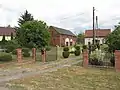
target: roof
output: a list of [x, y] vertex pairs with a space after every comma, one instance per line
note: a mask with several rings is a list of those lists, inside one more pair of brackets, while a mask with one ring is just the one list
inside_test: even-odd
[[51, 26], [49, 27], [53, 27], [58, 33], [67, 35], [76, 36], [70, 31], [62, 28], [54, 27], [56, 26]]
[[[95, 32], [95, 36], [98, 37], [105, 37], [109, 34], [111, 33], [111, 29], [96, 29]], [[93, 37], [93, 30], [86, 30], [85, 33], [85, 37], [88, 38]]]
[[12, 32], [14, 36], [15, 34], [15, 29], [8, 27], [0, 27], [0, 36], [4, 35], [8, 36], [12, 36], [11, 35]]

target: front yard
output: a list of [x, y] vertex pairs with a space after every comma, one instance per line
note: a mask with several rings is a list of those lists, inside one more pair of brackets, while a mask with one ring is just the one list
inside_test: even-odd
[[42, 75], [37, 75], [32, 77], [22, 78], [24, 79], [10, 81], [10, 82], [5, 85], [11, 89], [9, 90], [119, 90], [120, 88], [120, 73], [116, 73], [113, 69], [99, 68], [91, 68], [85, 69], [79, 66], [70, 66], [72, 67], [60, 69], [54, 72], [41, 74]]

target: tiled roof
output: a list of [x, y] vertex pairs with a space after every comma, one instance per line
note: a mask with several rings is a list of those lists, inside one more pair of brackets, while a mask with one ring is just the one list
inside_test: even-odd
[[[111, 29], [96, 29], [95, 32], [95, 37], [105, 37], [109, 34], [111, 33]], [[93, 30], [86, 30], [85, 33], [85, 37], [88, 38], [93, 37]]]
[[11, 35], [12, 32], [14, 36], [15, 34], [15, 29], [7, 27], [0, 27], [0, 36], [4, 35], [8, 36], [12, 36]]
[[58, 32], [58, 33], [68, 35], [75, 36], [71, 31], [64, 29], [53, 26], [49, 26], [52, 27]]

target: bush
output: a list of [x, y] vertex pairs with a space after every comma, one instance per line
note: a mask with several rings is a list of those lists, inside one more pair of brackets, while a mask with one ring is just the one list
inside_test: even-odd
[[46, 48], [46, 51], [50, 51], [51, 49], [50, 45], [49, 47], [48, 45]]
[[12, 52], [13, 55], [17, 55], [17, 50], [15, 48]]
[[67, 51], [65, 51], [62, 53], [64, 58], [68, 58], [69, 56], [69, 52]]
[[113, 53], [110, 60], [110, 61], [113, 67], [114, 65], [115, 67], [115, 57]]
[[25, 57], [30, 57], [30, 53], [28, 52], [24, 52], [23, 55]]
[[87, 49], [87, 45], [83, 45], [83, 49]]
[[80, 46], [75, 46], [76, 51], [77, 50], [80, 50]]
[[6, 53], [2, 52], [0, 54], [0, 61], [7, 62], [7, 61], [11, 61], [12, 59], [12, 58], [11, 54]]
[[22, 48], [22, 52], [25, 53], [23, 52], [28, 53], [29, 52], [29, 48]]
[[64, 46], [63, 51], [69, 51], [69, 47], [65, 47]]
[[75, 56], [79, 56], [80, 54], [80, 52], [81, 51], [77, 50], [74, 52]]
[[15, 45], [11, 45], [13, 44], [9, 45], [7, 45], [4, 47], [8, 50], [5, 51], [8, 53], [12, 52], [15, 48]]

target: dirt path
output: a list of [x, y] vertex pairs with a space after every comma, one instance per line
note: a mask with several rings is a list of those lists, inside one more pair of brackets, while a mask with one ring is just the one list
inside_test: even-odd
[[[45, 64], [41, 63], [35, 63], [33, 67], [25, 68], [18, 67], [14, 69], [6, 69], [4, 70], [0, 69], [0, 84], [2, 87], [0, 88], [3, 88], [3, 83], [6, 82], [10, 81], [11, 80], [23, 78], [30, 76], [35, 76], [33, 75], [41, 74], [43, 73], [56, 71], [56, 70], [64, 67], [68, 67], [74, 64], [76, 64], [82, 61], [81, 59], [80, 61], [80, 57], [75, 57], [77, 58], [70, 58], [62, 60], [52, 62], [48, 63], [43, 63]], [[8, 90], [6, 89], [1, 89], [4, 90]]]

